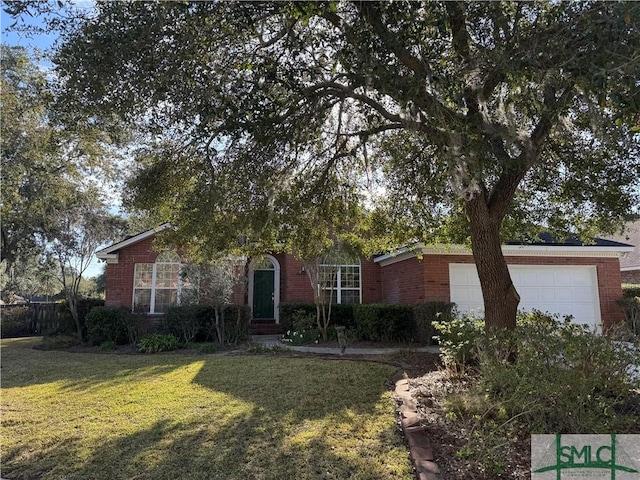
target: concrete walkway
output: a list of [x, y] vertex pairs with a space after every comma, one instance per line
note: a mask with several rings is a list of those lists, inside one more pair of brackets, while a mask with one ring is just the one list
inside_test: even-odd
[[[252, 343], [258, 344], [267, 347], [279, 347], [298, 352], [337, 355], [341, 354], [340, 347], [293, 346], [286, 343], [280, 342], [281, 335], [255, 335], [251, 337]], [[370, 348], [350, 347], [348, 344], [344, 355], [380, 355], [391, 354], [402, 350], [406, 350], [418, 352], [439, 353], [439, 346], [431, 346], [411, 348], [405, 348], [401, 347], [395, 348]]]

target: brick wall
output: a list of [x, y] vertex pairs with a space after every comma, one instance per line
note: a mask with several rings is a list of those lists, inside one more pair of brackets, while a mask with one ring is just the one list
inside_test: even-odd
[[302, 261], [289, 254], [279, 254], [277, 257], [281, 265], [281, 303], [313, 303], [313, 293], [308, 275], [302, 271], [303, 265]]
[[107, 275], [105, 301], [105, 306], [123, 306], [128, 308], [132, 308], [133, 294], [133, 282], [135, 263], [154, 263], [158, 254], [152, 248], [153, 236], [119, 250], [118, 264], [107, 264]]
[[[120, 250], [117, 264], [107, 264], [107, 276], [105, 298], [105, 306], [122, 306], [128, 308], [132, 308], [133, 298], [133, 281], [136, 263], [154, 263], [159, 253], [153, 250], [153, 237], [150, 237], [134, 244], [128, 246]], [[246, 304], [246, 287], [244, 282], [241, 282], [234, 287], [231, 299], [232, 303], [241, 304]]]
[[640, 284], [640, 269], [636, 269], [638, 270], [625, 271], [621, 272], [622, 280], [623, 283], [630, 284]]
[[[281, 254], [276, 256], [281, 266], [281, 302], [285, 303], [313, 303], [313, 291], [307, 274], [302, 272], [303, 262], [291, 255], [287, 254]], [[381, 269], [380, 266], [371, 260], [361, 260], [361, 277], [362, 303], [377, 303], [382, 301]]]
[[[412, 258], [382, 267], [370, 260], [361, 260], [362, 303], [377, 303], [381, 302], [411, 304], [435, 300], [450, 301], [449, 263], [473, 263], [472, 255], [425, 255], [422, 259]], [[623, 319], [622, 309], [615, 303], [622, 295], [621, 287], [622, 279], [618, 258], [544, 257], [515, 256], [506, 258], [509, 264], [547, 265], [596, 265], [597, 271], [601, 316], [605, 327]], [[120, 250], [118, 264], [107, 264], [106, 305], [132, 307], [134, 267], [136, 263], [154, 263], [158, 254], [152, 250], [152, 236]], [[288, 254], [274, 254], [280, 265], [280, 302], [313, 302], [313, 294], [308, 277], [302, 270], [302, 262]], [[233, 302], [243, 304], [247, 302], [247, 295], [244, 283], [234, 289]], [[640, 283], [640, 278], [628, 280], [625, 276], [625, 283]]]
[[[405, 303], [412, 304], [427, 301], [450, 301], [449, 263], [474, 263], [472, 255], [425, 255], [422, 260], [413, 258], [382, 267], [383, 301], [390, 303]], [[615, 323], [623, 320], [623, 312], [616, 302], [622, 295], [621, 285], [622, 281], [618, 258], [552, 257], [507, 256], [507, 263], [522, 265], [596, 265], [601, 318], [605, 329]]]

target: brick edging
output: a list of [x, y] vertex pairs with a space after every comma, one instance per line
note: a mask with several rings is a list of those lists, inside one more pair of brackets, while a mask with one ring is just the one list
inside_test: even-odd
[[401, 425], [404, 435], [409, 446], [409, 451], [419, 480], [442, 480], [439, 468], [435, 462], [430, 440], [427, 436], [425, 429], [421, 424], [421, 419], [417, 409], [417, 406], [409, 390], [408, 379], [397, 380], [395, 385], [394, 396], [400, 403]]

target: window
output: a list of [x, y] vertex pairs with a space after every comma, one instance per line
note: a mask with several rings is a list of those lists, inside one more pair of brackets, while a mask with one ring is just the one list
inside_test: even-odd
[[181, 291], [184, 286], [180, 275], [181, 267], [179, 256], [172, 252], [163, 252], [158, 255], [155, 263], [145, 263], [135, 264], [134, 283], [133, 311], [143, 313], [166, 313], [170, 306], [178, 304]]
[[340, 304], [354, 304], [361, 303], [361, 269], [358, 257], [355, 258], [342, 259], [342, 264], [333, 264], [325, 263], [319, 265], [320, 269], [320, 286], [325, 292], [325, 301]]

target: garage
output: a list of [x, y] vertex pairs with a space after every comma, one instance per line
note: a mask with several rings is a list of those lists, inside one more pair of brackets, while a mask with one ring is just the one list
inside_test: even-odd
[[[573, 315], [575, 323], [581, 323], [600, 328], [601, 321], [596, 266], [565, 266], [509, 265], [512, 280], [521, 297], [520, 309], [526, 311], [534, 309], [559, 315]], [[483, 298], [475, 264], [453, 264], [449, 264], [450, 296], [452, 302], [456, 303], [460, 312], [476, 311], [481, 313], [483, 306]]]

